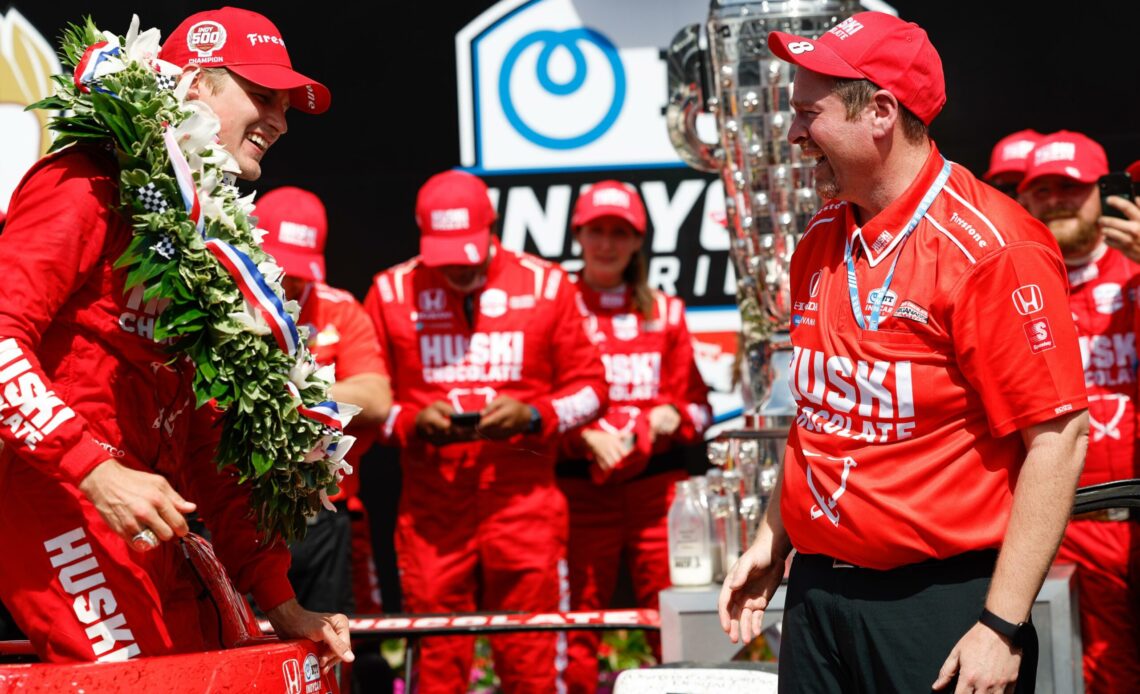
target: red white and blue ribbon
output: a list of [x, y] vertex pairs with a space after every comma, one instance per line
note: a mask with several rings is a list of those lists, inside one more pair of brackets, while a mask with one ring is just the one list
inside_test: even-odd
[[[110, 57], [116, 57], [120, 55], [120, 47], [112, 46], [106, 41], [101, 41], [89, 46], [75, 68], [73, 77], [74, 83], [81, 93], [90, 93], [88, 86], [96, 81], [95, 75], [99, 65]], [[95, 84], [95, 89], [103, 93], [112, 94], [109, 90], [104, 89]]]
[[163, 133], [164, 142], [175, 176], [186, 211], [200, 235], [204, 236], [204, 219], [190, 167], [175, 139], [172, 127], [167, 123]]
[[[291, 356], [295, 356], [300, 339], [295, 323], [286, 311], [278, 295], [271, 289], [261, 273], [249, 257], [233, 246], [218, 239], [210, 238], [205, 241], [207, 247], [231, 275], [243, 295], [264, 318], [280, 348]], [[172, 129], [168, 124], [163, 133], [163, 138], [185, 208], [199, 233], [205, 238], [205, 223], [191, 169], [175, 139]]]
[[268, 285], [263, 276], [249, 257], [233, 246], [219, 239], [206, 239], [205, 245], [226, 269], [235, 281], [243, 295], [267, 322], [274, 337], [281, 349], [290, 355], [295, 356], [300, 340], [299, 333], [293, 320], [286, 311], [279, 297]]
[[[305, 405], [301, 403], [297, 409], [303, 415], [328, 427], [341, 432], [343, 427], [340, 419], [338, 405], [332, 401], [324, 401], [310, 407]], [[300, 399], [300, 394], [293, 382], [287, 382], [287, 387], [290, 393]], [[335, 443], [330, 447], [330, 451], [335, 449]]]

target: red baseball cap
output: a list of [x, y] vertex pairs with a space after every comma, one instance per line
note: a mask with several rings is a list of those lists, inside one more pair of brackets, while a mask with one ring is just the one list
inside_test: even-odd
[[259, 227], [268, 231], [262, 242], [262, 249], [273, 257], [289, 276], [309, 281], [324, 281], [326, 274], [324, 251], [327, 234], [327, 217], [324, 205], [314, 193], [295, 187], [281, 187], [268, 192], [259, 198], [254, 211]]
[[867, 11], [858, 13], [840, 22], [817, 39], [773, 31], [768, 36], [768, 49], [778, 58], [821, 74], [839, 78], [865, 79], [890, 92], [927, 126], [941, 110], [946, 101], [945, 83], [941, 60], [923, 28], [882, 12]]
[[592, 185], [582, 192], [576, 202], [571, 221], [571, 228], [577, 228], [601, 217], [614, 217], [624, 220], [637, 232], [644, 235], [647, 225], [646, 211], [640, 196], [633, 186], [614, 180], [605, 180]]
[[298, 72], [294, 71], [284, 42], [277, 27], [261, 14], [240, 8], [225, 7], [197, 13], [184, 20], [168, 37], [161, 48], [159, 57], [178, 66], [193, 64], [205, 68], [224, 67], [263, 88], [289, 90], [291, 106], [312, 114], [322, 113], [329, 108], [331, 97], [329, 90], [322, 84]]
[[416, 220], [421, 231], [420, 246], [420, 257], [425, 266], [433, 267], [445, 265], [478, 265], [485, 261], [490, 239], [490, 228], [496, 217], [485, 183], [474, 175], [458, 170], [451, 170], [431, 176], [418, 191], [416, 206]]
[[1026, 129], [1008, 135], [997, 142], [991, 153], [989, 170], [983, 176], [984, 180], [989, 180], [998, 175], [1006, 173], [1025, 173], [1028, 166], [1028, 161], [1030, 153], [1045, 136], [1037, 131], [1030, 129]]
[[1018, 192], [1024, 192], [1036, 179], [1049, 175], [1060, 175], [1084, 183], [1092, 183], [1109, 171], [1106, 154], [1102, 146], [1085, 135], [1075, 132], [1062, 130], [1043, 137], [1031, 153], [1026, 172], [1026, 176], [1018, 186]]

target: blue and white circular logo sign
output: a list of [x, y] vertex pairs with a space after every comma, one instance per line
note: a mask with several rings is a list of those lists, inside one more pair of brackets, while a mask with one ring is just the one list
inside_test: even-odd
[[[501, 107], [510, 125], [525, 139], [541, 147], [558, 150], [576, 149], [594, 142], [608, 131], [618, 118], [626, 99], [626, 74], [617, 49], [609, 39], [593, 29], [581, 27], [563, 31], [541, 30], [525, 35], [512, 46], [503, 60], [499, 75], [498, 90]], [[531, 110], [537, 104], [547, 106], [537, 113], [524, 112], [517, 104], [527, 104]], [[559, 114], [557, 118], [548, 117], [551, 112]]]

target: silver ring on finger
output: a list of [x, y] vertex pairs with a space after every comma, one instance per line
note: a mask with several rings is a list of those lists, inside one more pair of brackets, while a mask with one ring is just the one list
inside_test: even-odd
[[131, 538], [131, 545], [133, 549], [139, 552], [146, 552], [154, 549], [159, 546], [159, 541], [154, 531], [148, 528], [145, 528]]

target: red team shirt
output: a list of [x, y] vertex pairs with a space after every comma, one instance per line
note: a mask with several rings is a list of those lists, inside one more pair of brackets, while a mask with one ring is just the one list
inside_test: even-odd
[[1102, 246], [1103, 254], [1083, 266], [1068, 268], [1072, 314], [1077, 326], [1089, 399], [1090, 432], [1088, 452], [1080, 481], [1082, 486], [1138, 477], [1134, 458], [1135, 444], [1136, 351], [1133, 319], [1136, 309], [1136, 276], [1140, 266], [1127, 259], [1120, 251]]
[[[319, 365], [335, 365], [338, 380], [365, 373], [387, 374], [378, 340], [371, 321], [362, 307], [351, 293], [317, 282], [310, 283], [300, 301], [302, 308], [298, 323], [309, 326], [308, 347]], [[374, 441], [375, 435], [372, 428], [350, 427], [348, 432], [358, 438], [346, 456], [346, 461], [354, 467], [354, 472], [343, 479], [340, 485], [341, 491], [330, 499], [335, 501], [356, 495], [359, 489], [359, 472], [356, 468], [361, 458]]]
[[[1019, 430], [1086, 407], [1077, 339], [1070, 314], [1062, 261], [1051, 233], [1012, 200], [977, 181], [967, 170], [953, 164], [948, 181], [907, 239], [899, 235], [942, 170], [943, 160], [932, 144], [931, 156], [910, 188], [861, 229], [848, 202], [832, 202], [821, 208], [800, 241], [791, 265], [793, 390], [799, 409], [786, 454], [781, 511], [784, 524], [797, 551], [828, 556], [879, 570], [1001, 545], [1025, 448]], [[871, 313], [869, 290], [883, 285], [897, 254], [898, 260], [877, 331], [861, 330], [852, 311], [844, 251], [846, 238], [852, 239], [860, 303], [866, 315]]]

